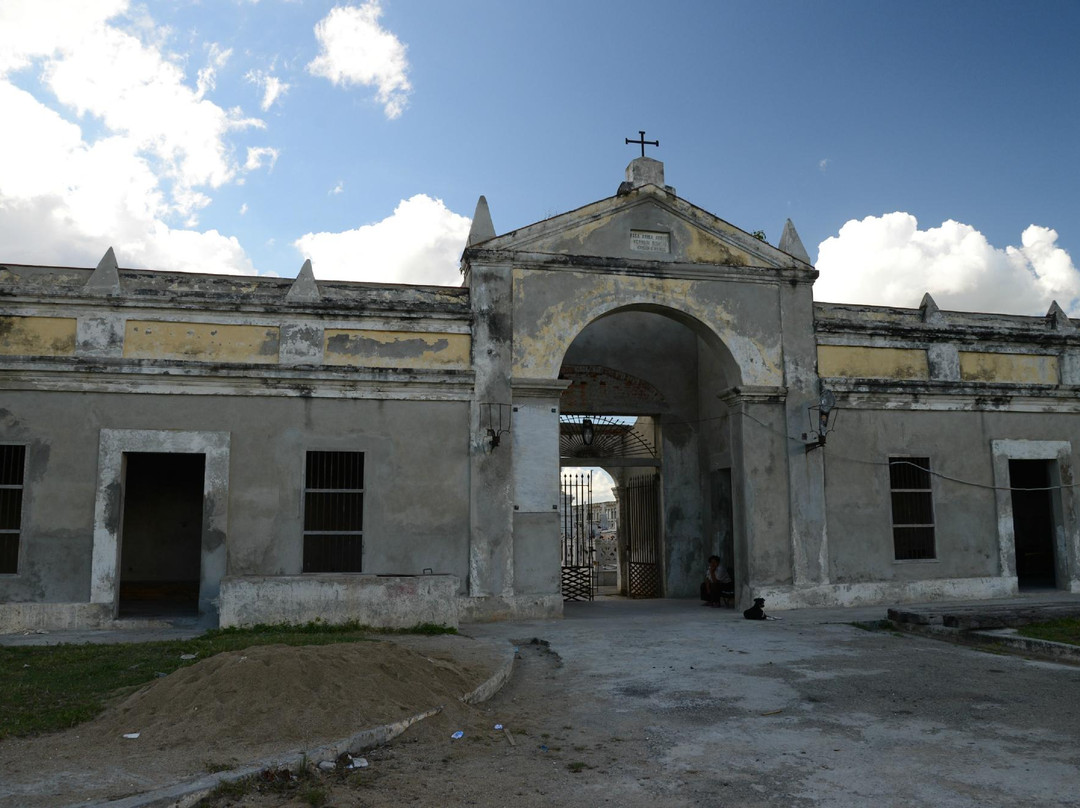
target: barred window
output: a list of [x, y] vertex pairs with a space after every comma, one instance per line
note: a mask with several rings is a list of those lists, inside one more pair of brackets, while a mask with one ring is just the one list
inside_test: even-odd
[[22, 513], [25, 449], [25, 445], [0, 445], [0, 574], [17, 574]]
[[307, 573], [328, 572], [362, 572], [363, 541], [364, 453], [358, 452], [308, 451], [306, 459], [304, 517], [303, 571]]
[[895, 457], [889, 459], [892, 517], [895, 560], [936, 559], [933, 504], [931, 486], [930, 461], [928, 457]]

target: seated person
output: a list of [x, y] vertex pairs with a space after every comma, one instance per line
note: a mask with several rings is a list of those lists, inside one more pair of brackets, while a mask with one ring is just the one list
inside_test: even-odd
[[720, 565], [720, 560], [718, 556], [709, 556], [705, 579], [700, 588], [701, 599], [711, 606], [720, 606], [724, 601], [731, 602], [734, 595], [732, 578], [725, 568]]

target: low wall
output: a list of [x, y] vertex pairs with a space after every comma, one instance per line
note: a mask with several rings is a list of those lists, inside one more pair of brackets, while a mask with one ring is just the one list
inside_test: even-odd
[[806, 587], [764, 586], [752, 590], [744, 585], [737, 608], [747, 609], [758, 596], [766, 599], [766, 611], [806, 608], [849, 607], [875, 605], [892, 605], [900, 603], [943, 602], [953, 600], [984, 600], [1015, 597], [1018, 591], [1016, 577], [981, 577], [975, 578], [925, 579], [921, 580], [820, 585]]
[[221, 580], [219, 611], [221, 628], [261, 624], [302, 624], [317, 621], [329, 624], [340, 624], [355, 621], [361, 624], [387, 628], [406, 628], [425, 623], [458, 627], [458, 578], [452, 575], [384, 576], [357, 574], [308, 574], [300, 576], [227, 576]]
[[107, 627], [113, 620], [111, 605], [92, 603], [9, 603], [0, 605], [0, 635], [28, 631], [54, 631], [84, 629], [95, 629]]
[[462, 622], [494, 622], [508, 620], [527, 620], [563, 618], [563, 600], [561, 595], [556, 593], [548, 595], [530, 595], [475, 597], [463, 596], [459, 598], [459, 613]]

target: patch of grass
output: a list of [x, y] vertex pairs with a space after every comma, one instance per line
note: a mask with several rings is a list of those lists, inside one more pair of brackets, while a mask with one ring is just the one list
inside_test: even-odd
[[567, 769], [573, 773], [579, 773], [585, 770], [595, 768], [582, 761], [575, 761], [567, 764]]
[[[280, 644], [297, 646], [376, 641], [378, 636], [397, 634], [435, 634], [456, 633], [455, 629], [424, 623], [402, 631], [378, 629], [354, 623], [335, 625], [312, 623], [303, 626], [273, 625], [212, 630], [192, 639], [141, 643], [0, 647], [0, 739], [61, 730], [96, 717], [111, 700], [125, 695], [159, 677], [219, 653], [261, 645]], [[192, 659], [180, 659], [185, 655], [195, 655]]]
[[206, 761], [204, 764], [205, 771], [209, 773], [218, 773], [231, 770], [235, 767], [235, 764], [216, 761]]
[[1080, 618], [1065, 618], [1026, 626], [1016, 629], [1020, 635], [1027, 637], [1074, 645], [1080, 645]]
[[300, 792], [299, 797], [302, 801], [314, 808], [321, 808], [327, 804], [329, 798], [325, 788], [318, 786], [310, 786], [305, 788]]
[[886, 619], [882, 619], [874, 621], [860, 621], [852, 622], [851, 625], [862, 630], [874, 632], [879, 631], [884, 631], [892, 629], [893, 625], [891, 621]]
[[232, 781], [220, 781], [213, 791], [199, 802], [199, 806], [212, 804], [215, 801], [223, 799], [239, 799], [248, 794], [254, 789], [254, 781], [250, 777]]

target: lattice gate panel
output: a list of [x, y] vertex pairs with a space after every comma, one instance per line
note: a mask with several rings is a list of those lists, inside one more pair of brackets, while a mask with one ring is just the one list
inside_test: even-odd
[[591, 474], [564, 474], [561, 481], [562, 541], [561, 588], [564, 601], [590, 601], [594, 598], [596, 587], [593, 508]]
[[660, 551], [659, 508], [659, 478], [655, 475], [644, 475], [629, 479], [626, 489], [623, 524], [627, 532], [627, 565], [628, 595], [633, 598], [653, 598], [662, 596]]

